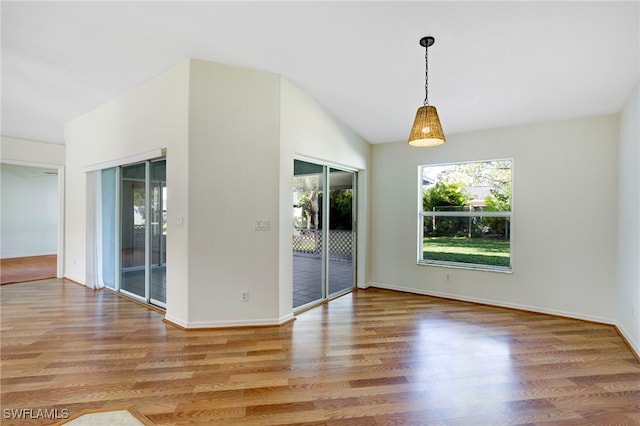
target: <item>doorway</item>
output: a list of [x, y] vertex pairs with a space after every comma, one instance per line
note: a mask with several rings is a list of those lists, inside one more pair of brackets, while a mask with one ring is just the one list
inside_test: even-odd
[[341, 295], [350, 291], [355, 287], [355, 271], [356, 235], [355, 228], [356, 172], [295, 159], [294, 164], [293, 195], [293, 307], [295, 311]]
[[102, 240], [101, 245], [102, 281], [107, 287], [131, 297], [159, 307], [166, 307], [166, 238], [167, 218], [166, 201], [167, 197], [166, 174], [166, 160], [159, 159], [107, 169], [101, 171], [101, 210], [102, 214], [101, 227]]
[[63, 196], [63, 168], [59, 166], [27, 165], [27, 163], [4, 163], [0, 164], [1, 207], [2, 231], [0, 240], [0, 284], [14, 283], [62, 276], [62, 227], [61, 213]]

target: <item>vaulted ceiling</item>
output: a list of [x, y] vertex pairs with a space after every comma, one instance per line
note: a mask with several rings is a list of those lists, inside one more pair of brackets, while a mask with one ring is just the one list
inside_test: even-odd
[[64, 144], [64, 123], [137, 86], [188, 57], [279, 73], [318, 100], [328, 111], [373, 144], [406, 140], [416, 110], [424, 98], [424, 48], [419, 46], [419, 38], [431, 34], [437, 41], [429, 50], [429, 99], [438, 109], [445, 132], [449, 134], [535, 122], [541, 122], [618, 112], [640, 78], [640, 2], [617, 2], [500, 2], [417, 1], [327, 2], [284, 1], [234, 2], [200, 1], [192, 2], [2, 2], [2, 135]]

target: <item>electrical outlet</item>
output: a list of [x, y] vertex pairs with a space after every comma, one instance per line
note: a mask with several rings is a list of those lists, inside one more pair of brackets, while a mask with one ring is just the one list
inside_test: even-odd
[[248, 302], [249, 298], [249, 294], [247, 290], [242, 290], [241, 293], [241, 302]]

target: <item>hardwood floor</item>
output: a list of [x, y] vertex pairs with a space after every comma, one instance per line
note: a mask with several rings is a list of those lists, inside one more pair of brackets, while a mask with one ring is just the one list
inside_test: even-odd
[[56, 277], [57, 267], [57, 255], [46, 255], [42, 256], [37, 256], [14, 258], [0, 259], [0, 285], [12, 283], [29, 281]]
[[285, 326], [184, 331], [162, 322], [162, 315], [106, 291], [94, 291], [61, 279], [3, 286], [1, 290], [1, 400], [3, 425], [53, 424], [57, 420], [44, 418], [10, 419], [8, 415], [20, 409], [43, 410], [72, 415], [86, 409], [133, 406], [155, 424], [273, 425], [279, 424], [342, 425], [640, 425], [640, 365], [612, 326], [525, 312], [376, 289], [360, 290], [298, 315], [297, 320]]

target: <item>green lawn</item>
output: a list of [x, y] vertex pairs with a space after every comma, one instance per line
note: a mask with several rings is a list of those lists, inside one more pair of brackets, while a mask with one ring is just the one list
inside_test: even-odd
[[423, 259], [428, 260], [445, 261], [497, 266], [510, 266], [510, 244], [508, 240], [500, 240], [488, 238], [444, 237], [425, 237], [423, 240]]

